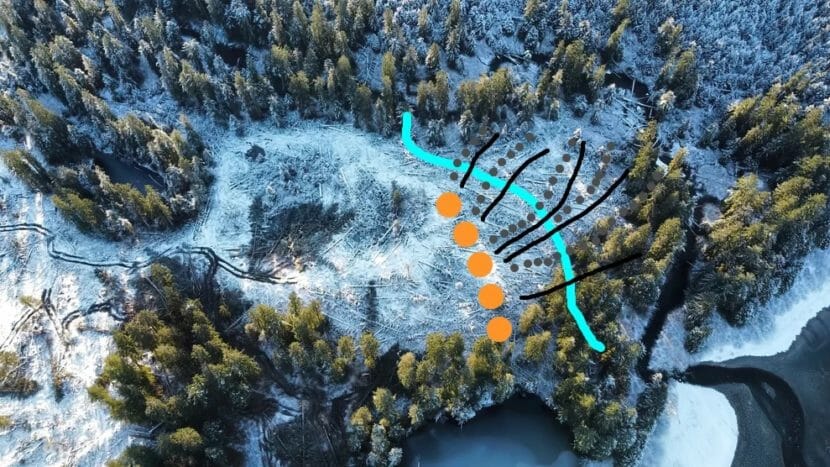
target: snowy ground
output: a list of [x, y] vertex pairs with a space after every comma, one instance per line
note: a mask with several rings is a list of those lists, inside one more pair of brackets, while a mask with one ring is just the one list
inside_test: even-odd
[[[400, 343], [407, 348], [420, 348], [428, 332], [462, 332], [469, 341], [485, 334], [484, 326], [492, 314], [479, 308], [475, 296], [481, 282], [466, 273], [466, 259], [473, 250], [493, 251], [489, 236], [527, 216], [526, 206], [509, 195], [483, 225], [469, 212], [479, 194], [485, 197], [482, 210], [497, 193], [472, 182], [462, 191], [445, 171], [427, 166], [407, 153], [398, 139], [385, 139], [355, 131], [352, 127], [323, 125], [311, 122], [283, 130], [264, 125], [248, 127], [244, 137], [217, 135], [212, 141], [216, 176], [207, 210], [200, 218], [175, 233], [145, 234], [135, 241], [116, 243], [83, 235], [58, 215], [48, 198], [27, 191], [5, 166], [0, 166], [0, 184], [4, 207], [0, 212], [0, 226], [27, 223], [43, 225], [54, 235], [52, 249], [95, 263], [119, 262], [128, 266], [179, 247], [206, 246], [243, 272], [248, 266], [244, 250], [250, 239], [248, 208], [255, 195], [269, 196], [277, 209], [313, 199], [354, 211], [354, 220], [326, 243], [318, 257], [305, 261], [303, 269], [275, 260], [273, 273], [286, 283], [274, 284], [241, 279], [220, 271], [218, 278], [223, 286], [241, 289], [249, 299], [281, 306], [293, 290], [306, 299], [320, 298], [327, 314], [339, 331], [354, 334], [371, 327], [384, 344]], [[103, 406], [91, 402], [85, 390], [93, 381], [111, 347], [110, 333], [117, 323], [103, 312], [65, 322], [66, 317], [113, 297], [114, 291], [100, 283], [92, 266], [65, 262], [50, 257], [44, 236], [33, 232], [0, 232], [0, 276], [6, 286], [0, 289], [0, 342], [5, 350], [17, 351], [28, 359], [30, 373], [43, 389], [28, 399], [0, 398], [0, 415], [10, 415], [15, 426], [0, 439], [0, 464], [101, 465], [125, 448], [132, 429], [109, 419]], [[582, 204], [570, 203], [575, 214], [594, 198], [585, 191], [599, 165], [598, 149], [612, 141], [618, 149], [631, 139], [639, 120], [636, 112], [622, 112], [623, 100], [611, 99], [609, 112], [594, 126], [565, 112], [557, 122], [539, 122], [533, 130], [538, 137], [533, 143], [505, 136], [478, 162], [482, 168], [497, 167], [499, 177], [545, 146], [552, 152], [525, 171], [519, 182], [542, 200], [551, 174], [559, 175], [549, 203], [556, 203], [577, 156], [567, 141], [578, 127], [589, 145], [585, 164], [570, 199], [580, 194], [586, 198]], [[516, 296], [548, 283], [553, 266], [534, 266], [513, 272], [499, 260], [488, 279], [500, 283], [506, 291], [506, 306], [499, 312], [515, 321], [525, 306]], [[458, 191], [466, 205], [461, 217], [475, 222], [480, 228], [480, 243], [464, 251], [453, 243], [451, 233], [455, 221], [438, 217], [432, 203], [443, 191]], [[33, 311], [19, 302], [22, 296], [38, 297], [49, 288], [55, 312]], [[53, 362], [69, 374], [66, 396], [56, 403], [51, 383]], [[404, 194], [402, 214], [394, 227], [387, 205], [394, 181]], [[376, 283], [377, 317], [367, 317], [369, 281]], [[495, 162], [520, 140], [526, 148], [500, 168]], [[450, 135], [450, 146], [432, 150], [448, 157], [462, 150], [456, 136]], [[254, 143], [265, 149], [266, 157], [260, 162], [249, 160], [244, 154]], [[550, 256], [553, 245], [546, 244], [517, 260]], [[105, 268], [123, 284], [131, 272], [122, 265]], [[620, 172], [620, 167], [611, 166], [599, 192]], [[281, 177], [289, 167], [296, 169], [294, 180], [287, 182]], [[535, 379], [533, 374], [517, 375], [520, 383]], [[416, 126], [415, 140], [428, 147]], [[606, 207], [590, 217], [611, 213], [613, 208]], [[561, 175], [554, 169], [559, 163], [565, 167]], [[564, 153], [572, 155], [569, 163], [561, 160]], [[564, 238], [579, 234], [576, 228]]]
[[[80, 268], [51, 260], [46, 254], [46, 247], [40, 236], [32, 233], [2, 233], [0, 237], [0, 274], [3, 284], [0, 294], [0, 340], [3, 350], [18, 352], [27, 364], [28, 377], [37, 381], [42, 388], [31, 397], [21, 399], [10, 397], [0, 398], [0, 414], [11, 417], [13, 426], [0, 436], [0, 465], [16, 465], [22, 463], [37, 465], [103, 465], [107, 459], [114, 457], [126, 446], [126, 431], [124, 426], [111, 420], [103, 406], [92, 404], [86, 392], [100, 370], [103, 358], [111, 347], [111, 337], [108, 333], [115, 322], [105, 314], [93, 314], [84, 321], [86, 332], [79, 332], [80, 319], [62, 323], [64, 317], [77, 310], [84, 310], [89, 306], [104, 299], [106, 293], [90, 268]], [[12, 214], [8, 208], [0, 214], [0, 223], [21, 222], [44, 222], [44, 209], [40, 195], [19, 203], [19, 210]], [[55, 313], [51, 315], [42, 309], [33, 313], [18, 300], [22, 295], [40, 299], [43, 289], [52, 289], [51, 298]], [[57, 403], [52, 383], [53, 368], [62, 368], [67, 378], [64, 398]]]
[[799, 274], [793, 287], [789, 292], [773, 300], [762, 310], [758, 313], [759, 319], [752, 325], [741, 328], [733, 328], [726, 325], [716, 325], [711, 340], [722, 345], [711, 345], [700, 355], [700, 361], [721, 361], [743, 356], [770, 356], [786, 350], [795, 339], [809, 320], [815, 316], [822, 309], [830, 305], [830, 250], [815, 251], [806, 258], [805, 266]]
[[[245, 137], [222, 135], [212, 138], [216, 178], [207, 210], [199, 219], [175, 233], [144, 235], [137, 241], [118, 244], [81, 235], [56, 214], [49, 200], [29, 193], [0, 166], [5, 207], [0, 213], [0, 226], [28, 222], [46, 226], [55, 234], [54, 248], [97, 262], [139, 262], [178, 246], [206, 246], [243, 271], [248, 265], [243, 251], [249, 241], [248, 208], [255, 195], [270, 197], [277, 208], [316, 199], [325, 205], [336, 204], [355, 213], [355, 220], [328, 241], [317, 258], [306, 262], [302, 271], [276, 261], [274, 271], [286, 284], [261, 283], [220, 272], [218, 277], [224, 286], [240, 288], [251, 300], [283, 305], [292, 290], [307, 299], [318, 298], [339, 331], [355, 334], [372, 327], [384, 344], [400, 343], [405, 347], [418, 348], [429, 331], [462, 332], [469, 341], [482, 335], [490, 314], [475, 304], [478, 282], [467, 274], [464, 261], [472, 250], [493, 251], [488, 237], [523, 218], [528, 211], [518, 200], [507, 197], [481, 228], [480, 243], [462, 252], [451, 240], [453, 222], [439, 217], [433, 210], [434, 199], [443, 191], [460, 190], [444, 171], [426, 166], [406, 153], [400, 142], [354, 131], [351, 127], [304, 123], [285, 130], [262, 125], [247, 128]], [[30, 359], [31, 374], [43, 388], [30, 399], [0, 399], [0, 415], [11, 415], [16, 425], [0, 439], [0, 463], [99, 465], [123, 450], [131, 430], [109, 419], [102, 406], [91, 403], [86, 393], [112, 344], [108, 334], [116, 322], [102, 313], [75, 320], [65, 326], [60, 322], [69, 314], [105, 300], [109, 294], [89, 266], [62, 262], [49, 257], [43, 237], [35, 233], [0, 233], [0, 275], [8, 286], [0, 290], [0, 338], [5, 350], [19, 350]], [[480, 160], [483, 168], [497, 167], [500, 175], [543, 147], [551, 148], [551, 154], [530, 167], [519, 180], [541, 200], [557, 164], [566, 166], [549, 203], [556, 202], [575, 158], [574, 149], [565, 143], [578, 127], [588, 143], [588, 157], [572, 198], [581, 193], [589, 204], [592, 198], [584, 191], [598, 164], [597, 150], [611, 141], [619, 147], [631, 139], [638, 119], [615, 117], [626, 113], [613, 107], [594, 125], [573, 118], [566, 110], [558, 121], [538, 122], [533, 131], [540, 137], [501, 169], [495, 161], [519, 140], [504, 137]], [[658, 446], [696, 440], [728, 461], [735, 446], [734, 415], [722, 395], [711, 390], [672, 383], [669, 409], [660, 421], [649, 451], [666, 465], [687, 465], [672, 456], [683, 450], [656, 450]], [[782, 351], [820, 306], [820, 295], [830, 296], [826, 280], [830, 259], [827, 252], [813, 254], [791, 293], [769, 306], [774, 310], [794, 300], [817, 304], [814, 311], [798, 305], [769, 322], [738, 330], [718, 325], [712, 342], [725, 342], [738, 336], [749, 342], [742, 349], [725, 344], [711, 346], [701, 359], [718, 360], [741, 354]], [[498, 261], [492, 279], [503, 285], [508, 296], [503, 313], [515, 321], [524, 307], [516, 295], [548, 282], [551, 266], [521, 268], [515, 274]], [[19, 302], [21, 295], [38, 296], [51, 287], [55, 316], [29, 310]], [[70, 376], [66, 397], [57, 404], [51, 385], [52, 361], [58, 362]], [[471, 182], [460, 194], [466, 205], [461, 218], [474, 220], [469, 210], [478, 194], [485, 195], [484, 207], [497, 194]], [[394, 181], [406, 196], [398, 226], [384, 209]], [[516, 381], [547, 396], [554, 379], [539, 384], [539, 374], [519, 371]], [[378, 316], [367, 318], [369, 281], [375, 282]], [[454, 135], [449, 135], [450, 146], [431, 150], [448, 157], [462, 150]], [[267, 156], [259, 163], [244, 156], [253, 143], [263, 147]], [[645, 323], [635, 316], [625, 322], [634, 337]], [[602, 183], [606, 187], [621, 168], [615, 163]], [[281, 176], [290, 167], [296, 168], [295, 180], [286, 183]], [[126, 269], [114, 267], [109, 270], [126, 281]], [[548, 244], [529, 258], [553, 252]], [[667, 331], [682, 324], [670, 316]], [[611, 99], [609, 106], [629, 105], [621, 99]], [[571, 153], [571, 162], [562, 162], [562, 153]], [[691, 363], [689, 357], [681, 354], [678, 362]], [[426, 146], [417, 127], [415, 139]], [[592, 217], [612, 212], [607, 206]], [[579, 233], [578, 229], [565, 235], [566, 241]], [[709, 417], [712, 406], [721, 416]], [[679, 340], [669, 347], [683, 348]], [[575, 213], [582, 207], [571, 203]]]
[[[229, 134], [212, 135], [216, 178], [207, 212], [178, 232], [143, 236], [134, 243], [115, 244], [81, 235], [56, 214], [50, 202], [30, 193], [0, 163], [0, 226], [27, 222], [45, 225], [55, 234], [54, 247], [93, 261], [144, 261], [160, 252], [186, 245], [207, 246], [242, 270], [248, 268], [242, 250], [249, 240], [248, 207], [255, 196], [271, 191], [279, 204], [319, 198], [325, 205], [336, 202], [355, 211], [357, 220], [323, 246], [324, 259], [308, 262], [302, 271], [279, 265], [275, 272], [291, 284], [278, 285], [242, 280], [220, 271], [219, 280], [224, 286], [241, 288], [250, 299], [281, 305], [292, 290], [307, 298], [320, 298], [329, 317], [340, 331], [355, 334], [370, 325], [386, 345], [399, 341], [404, 347], [419, 348], [426, 332], [462, 331], [469, 340], [482, 335], [488, 316], [474, 302], [478, 282], [469, 277], [463, 265], [469, 252], [456, 247], [450, 237], [452, 223], [436, 216], [431, 203], [440, 192], [458, 188], [445, 172], [425, 166], [406, 154], [398, 139], [387, 140], [353, 131], [350, 127], [303, 123], [287, 131], [257, 124], [241, 139]], [[109, 419], [101, 405], [91, 403], [86, 393], [112, 344], [108, 333], [117, 323], [102, 313], [64, 323], [66, 316], [107, 299], [109, 292], [94, 275], [92, 267], [50, 259], [43, 237], [34, 233], [0, 233], [0, 344], [3, 350], [20, 351], [42, 389], [29, 399], [0, 398], [0, 415], [10, 415], [15, 426], [0, 436], [0, 464], [101, 465], [125, 447], [130, 429]], [[709, 14], [701, 14], [697, 2], [632, 2], [635, 20], [619, 70], [652, 85], [663, 61], [653, 56], [650, 33], [671, 14], [685, 26], [684, 42], [697, 41], [701, 71], [701, 95], [721, 105], [765, 88], [774, 77], [789, 75], [809, 58], [817, 58], [819, 69], [826, 61], [818, 31], [826, 30], [828, 2], [787, 1], [784, 8], [775, 3], [711, 0], [703, 3]], [[682, 349], [682, 317], [671, 315], [654, 355], [653, 367], [684, 366], [699, 360], [721, 360], [740, 355], [769, 355], [785, 349], [809, 318], [830, 302], [830, 254], [821, 251], [811, 256], [793, 289], [758, 315], [773, 317], [738, 330], [718, 322], [706, 351], [692, 359]], [[736, 424], [726, 399], [714, 390], [672, 383], [669, 410], [662, 416], [645, 457], [647, 465], [699, 465], [699, 459], [713, 460], [706, 465], [728, 465], [735, 447]], [[540, 200], [547, 178], [568, 148], [565, 143], [578, 126], [594, 151], [611, 140], [619, 146], [630, 140], [638, 121], [630, 103], [617, 99], [601, 112], [598, 126], [574, 119], [566, 108], [560, 121], [539, 123], [534, 130], [541, 138], [525, 152], [546, 146], [553, 150], [520, 179]], [[485, 70], [493, 52], [521, 53], [516, 37], [506, 37], [502, 27], [520, 15], [522, 2], [499, 0], [474, 4], [470, 15], [489, 38], [476, 44], [477, 58], [463, 58], [468, 77]], [[551, 267], [522, 268], [515, 274], [499, 263], [492, 277], [508, 291], [504, 314], [515, 321], [523, 306], [515, 296], [548, 281]], [[710, 193], [722, 197], [734, 176], [714, 163], [715, 153], [693, 149], [687, 158]], [[121, 107], [110, 100], [114, 113], [140, 109], [155, 115], [168, 108], [171, 122], [177, 113], [154, 80], [148, 80], [138, 101]], [[525, 207], [508, 197], [482, 232], [482, 242], [469, 250], [493, 250], [486, 237], [526, 215]], [[378, 207], [394, 180], [406, 195], [399, 231]], [[607, 22], [611, 1], [571, 1], [576, 21]], [[310, 183], [286, 198], [276, 174], [287, 165], [305, 166], [317, 171], [299, 176]], [[55, 315], [32, 311], [19, 302], [22, 295], [37, 297], [51, 287]], [[66, 397], [56, 403], [51, 385], [53, 361], [69, 375]], [[553, 378], [538, 383], [539, 373], [519, 371], [517, 381], [548, 395]], [[687, 143], [696, 140], [709, 112], [683, 112], [682, 119], [692, 119]], [[376, 283], [378, 316], [366, 320], [368, 281]], [[359, 57], [365, 77], [376, 81], [379, 56]], [[489, 169], [514, 141], [502, 141], [481, 159]], [[476, 183], [462, 193], [467, 208], [462, 215], [471, 220], [469, 207], [477, 193], [493, 198]], [[254, 143], [266, 149], [267, 159], [259, 164], [245, 159], [244, 152]], [[632, 336], [639, 335], [645, 320], [633, 315], [623, 323]], [[458, 154], [461, 148], [450, 129], [450, 147], [434, 151], [443, 155]], [[331, 153], [325, 160], [303, 160], [316, 152]], [[597, 162], [589, 157], [584, 173], [593, 175]], [[616, 166], [602, 183], [606, 187], [620, 169]], [[124, 282], [125, 269], [110, 268]], [[453, 89], [461, 75], [450, 73]], [[589, 176], [575, 186], [582, 193]], [[371, 229], [373, 219], [387, 220]], [[553, 47], [549, 36], [543, 48]], [[562, 181], [553, 190], [558, 197]], [[526, 75], [539, 71], [532, 65]]]
[[[466, 205], [461, 218], [475, 220], [469, 212], [479, 194], [486, 198], [482, 208], [497, 194], [476, 182], [461, 191], [446, 171], [429, 167], [410, 156], [398, 141], [357, 133], [352, 128], [309, 123], [281, 132], [265, 126], [250, 128], [244, 138], [217, 145], [216, 190], [206, 221], [193, 232], [192, 243], [211, 246], [218, 252], [236, 252], [248, 242], [247, 207], [255, 195], [265, 194], [286, 207], [300, 201], [321, 200], [325, 206], [334, 203], [355, 213], [355, 219], [321, 249], [321, 257], [306, 263], [303, 271], [284, 271], [296, 283], [283, 288], [244, 280], [239, 285], [252, 300], [281, 304], [291, 290], [305, 298], [320, 298], [328, 315], [342, 331], [355, 333], [370, 324], [384, 343], [398, 342], [407, 347], [418, 349], [427, 333], [435, 331], [460, 331], [470, 338], [481, 336], [490, 314], [476, 304], [477, 281], [466, 272], [465, 263], [470, 251], [494, 249], [488, 237], [527, 216], [526, 207], [510, 195], [494, 210], [486, 225], [480, 225], [480, 243], [463, 251], [451, 241], [453, 222], [439, 217], [431, 206], [441, 191], [458, 191]], [[558, 196], [576, 156], [566, 141], [583, 122], [563, 117], [560, 121], [540, 123], [533, 130], [540, 137], [533, 143], [524, 142], [525, 151], [498, 171], [506, 179], [505, 170], [543, 147], [551, 148], [551, 155], [532, 165], [519, 180], [542, 200], [548, 177], [559, 163], [566, 167], [553, 191]], [[596, 126], [586, 125], [581, 132], [590, 144], [584, 168], [571, 199], [582, 193], [586, 199], [582, 205], [571, 203], [575, 213], [593, 198], [584, 191], [598, 164], [596, 150], [610, 140], [619, 145], [632, 137], [634, 127], [610, 116]], [[515, 319], [525, 306], [516, 297], [521, 292], [548, 283], [551, 267], [521, 268], [516, 274], [499, 261], [489, 279], [504, 285], [507, 295], [506, 315]], [[405, 195], [399, 225], [394, 226], [389, 214], [375, 212], [385, 208], [394, 181]], [[519, 140], [503, 138], [479, 160], [482, 168], [490, 168]], [[366, 318], [369, 281], [376, 283], [378, 317], [372, 321]], [[263, 162], [252, 162], [243, 156], [252, 143], [264, 148], [266, 156]], [[296, 169], [301, 188], [286, 185], [278, 176], [290, 166]], [[550, 255], [553, 246], [547, 245], [518, 260]], [[448, 157], [461, 151], [458, 144], [436, 151]], [[610, 184], [617, 170], [611, 168], [602, 186]], [[571, 161], [562, 163], [561, 155], [570, 150]]]
[[672, 381], [670, 385], [667, 405], [644, 449], [640, 465], [644, 466], [676, 467], [699, 466], [703, 464], [713, 467], [730, 467], [737, 442], [738, 430], [737, 419], [726, 397], [713, 389]]

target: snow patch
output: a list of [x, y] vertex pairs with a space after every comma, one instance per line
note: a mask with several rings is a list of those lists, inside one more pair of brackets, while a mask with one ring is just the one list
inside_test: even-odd
[[658, 420], [654, 433], [646, 443], [640, 463], [643, 467], [656, 465], [666, 467], [699, 467], [704, 460], [705, 465], [713, 467], [730, 467], [737, 444], [738, 426], [736, 417], [726, 397], [716, 390], [672, 381], [669, 387], [669, 393], [666, 408]]

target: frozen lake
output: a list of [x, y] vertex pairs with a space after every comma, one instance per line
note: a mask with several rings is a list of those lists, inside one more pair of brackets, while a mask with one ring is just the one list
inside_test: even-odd
[[404, 447], [405, 457], [403, 465], [412, 467], [445, 466], [513, 466], [520, 467], [543, 466], [569, 467], [578, 465], [578, 457], [569, 449], [570, 441], [566, 429], [556, 421], [555, 415], [538, 400], [515, 397], [501, 405], [481, 411], [473, 420], [461, 427], [452, 423], [432, 424], [408, 439]]

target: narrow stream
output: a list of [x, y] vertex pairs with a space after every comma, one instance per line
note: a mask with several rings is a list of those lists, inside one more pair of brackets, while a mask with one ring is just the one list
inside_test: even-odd
[[645, 328], [641, 341], [644, 351], [637, 363], [637, 372], [644, 381], [648, 381], [653, 373], [648, 369], [654, 347], [661, 333], [669, 314], [674, 310], [683, 305], [687, 288], [690, 282], [691, 267], [697, 261], [699, 253], [696, 240], [698, 233], [694, 226], [699, 225], [703, 217], [703, 208], [707, 203], [720, 202], [715, 198], [708, 195], [702, 195], [697, 201], [693, 211], [694, 224], [686, 228], [684, 250], [676, 255], [661, 290], [654, 310]]
[[103, 261], [87, 258], [57, 249], [54, 244], [55, 234], [47, 228], [37, 223], [21, 223], [19, 224], [0, 225], [0, 233], [27, 231], [42, 235], [47, 245], [47, 252], [50, 257], [60, 261], [94, 267], [117, 267], [129, 270], [136, 270], [144, 268], [157, 261], [177, 255], [198, 255], [203, 257], [209, 262], [209, 272], [221, 269], [238, 278], [270, 283], [275, 284], [284, 284], [293, 283], [293, 280], [273, 274], [255, 273], [244, 270], [236, 266], [226, 259], [219, 255], [210, 247], [191, 246], [184, 244], [177, 247], [170, 247], [159, 253], [151, 253], [146, 260], [113, 260]]
[[689, 284], [691, 267], [697, 258], [696, 236], [691, 227], [686, 229], [685, 247], [683, 251], [677, 253], [667, 275], [665, 282], [661, 290], [653, 313], [646, 326], [641, 340], [644, 350], [637, 363], [637, 372], [644, 381], [649, 381], [653, 372], [648, 368], [651, 358], [654, 346], [661, 333], [670, 312], [681, 306], [684, 302], [686, 290]]

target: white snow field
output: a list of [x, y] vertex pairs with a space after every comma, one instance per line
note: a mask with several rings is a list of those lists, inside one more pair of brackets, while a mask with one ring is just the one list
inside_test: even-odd
[[[108, 293], [96, 278], [92, 268], [60, 263], [47, 256], [45, 244], [40, 236], [32, 233], [19, 232], [0, 234], [0, 320], [0, 349], [17, 352], [27, 364], [28, 377], [36, 380], [42, 389], [28, 398], [0, 397], [0, 414], [10, 418], [13, 426], [0, 435], [0, 465], [102, 465], [126, 447], [127, 429], [110, 418], [105, 407], [91, 402], [85, 391], [100, 371], [102, 362], [113, 343], [109, 331], [116, 323], [104, 313], [67, 321], [67, 327], [61, 322], [77, 310], [85, 310], [94, 303], [106, 300]], [[0, 216], [0, 223], [44, 222], [44, 208], [40, 195], [17, 198], [6, 197], [7, 208]], [[41, 309], [34, 313], [20, 302], [20, 297], [27, 296], [39, 299], [44, 289], [50, 289], [54, 314]], [[65, 395], [58, 403], [51, 380], [61, 370], [66, 377]], [[85, 332], [78, 332], [81, 324], [85, 327]]]
[[666, 407], [644, 449], [640, 462], [640, 466], [679, 467], [687, 467], [704, 465], [712, 467], [730, 467], [737, 443], [738, 429], [736, 416], [725, 396], [712, 389], [671, 381]]
[[809, 320], [824, 308], [830, 306], [830, 250], [819, 250], [812, 253], [806, 257], [804, 266], [791, 289], [785, 294], [772, 300], [762, 309], [758, 311], [756, 320], [743, 328], [735, 328], [725, 325], [715, 324], [710, 346], [700, 354], [699, 361], [721, 361], [743, 356], [770, 356], [787, 350]]
[[[254, 300], [283, 304], [286, 292], [295, 291], [305, 298], [321, 298], [325, 311], [344, 332], [356, 332], [365, 326], [369, 283], [374, 280], [379, 314], [373, 323], [382, 341], [418, 349], [427, 333], [437, 330], [461, 332], [471, 339], [482, 335], [490, 313], [480, 309], [475, 300], [479, 282], [466, 272], [466, 259], [473, 250], [492, 251], [495, 247], [488, 238], [528, 215], [526, 207], [510, 194], [494, 211], [480, 231], [479, 243], [468, 249], [461, 249], [452, 242], [452, 229], [456, 221], [445, 219], [436, 214], [433, 203], [443, 191], [457, 191], [466, 205], [459, 219], [476, 220], [470, 211], [479, 193], [487, 199], [479, 205], [482, 210], [497, 193], [472, 180], [461, 190], [444, 170], [430, 167], [410, 156], [401, 143], [355, 132], [347, 127], [303, 125], [279, 135], [267, 128], [254, 128], [242, 140], [215, 148], [219, 161], [216, 191], [223, 195], [213, 197], [208, 219], [194, 235], [192, 243], [210, 245], [218, 252], [238, 249], [248, 242], [247, 207], [257, 193], [271, 197], [272, 210], [304, 201], [322, 200], [324, 206], [336, 203], [343, 209], [353, 211], [356, 218], [322, 248], [320, 258], [306, 263], [304, 269], [285, 273], [297, 282], [285, 288], [242, 280], [243, 291]], [[518, 141], [525, 143], [525, 157], [546, 146], [552, 153], [527, 169], [521, 177], [521, 183], [541, 198], [556, 164], [564, 164], [566, 175], [575, 161], [561, 162], [566, 142], [575, 129], [567, 120], [541, 124], [534, 129], [539, 137], [534, 143], [504, 137], [480, 159], [481, 168], [497, 167], [496, 160]], [[497, 260], [495, 272], [487, 278], [503, 285], [507, 293], [507, 314], [515, 319], [526, 305], [517, 299], [517, 294], [548, 284], [551, 267], [522, 267], [514, 274], [507, 265]], [[590, 143], [583, 174], [574, 191], [585, 196], [587, 205], [593, 199], [583, 191], [596, 169], [599, 158], [595, 151], [612, 137], [617, 144], [632, 135], [612, 122], [582, 131]], [[393, 181], [404, 195], [402, 213], [396, 223], [388, 213]], [[242, 154], [254, 142], [265, 149], [266, 159], [260, 163], [247, 161]], [[521, 265], [524, 259], [551, 256], [553, 245], [547, 244], [517, 259]], [[279, 176], [291, 167], [297, 171], [296, 179], [283, 185]], [[519, 163], [518, 157], [499, 169], [499, 177]], [[617, 170], [611, 168], [602, 185], [610, 184]], [[561, 177], [553, 193], [560, 193], [565, 179]], [[571, 203], [575, 212], [582, 206]], [[438, 150], [449, 157], [452, 153]]]

